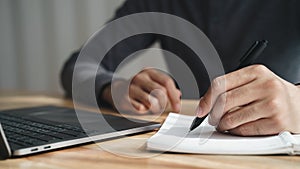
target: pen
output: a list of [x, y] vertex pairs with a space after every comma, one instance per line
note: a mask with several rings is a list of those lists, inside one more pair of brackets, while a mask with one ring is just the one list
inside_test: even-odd
[[[262, 40], [260, 41], [255, 41], [253, 45], [249, 48], [245, 54], [241, 57], [239, 67], [236, 69], [240, 69], [242, 68], [250, 65], [254, 63], [254, 62], [263, 51], [267, 45], [268, 41], [266, 40]], [[203, 117], [196, 117], [193, 121], [190, 127], [190, 131], [191, 131], [198, 127], [204, 120], [208, 115], [208, 114]]]

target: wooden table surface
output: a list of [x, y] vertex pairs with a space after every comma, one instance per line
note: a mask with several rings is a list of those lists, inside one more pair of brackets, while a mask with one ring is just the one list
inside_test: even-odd
[[[136, 168], [139, 169], [158, 168], [162, 169], [173, 168], [220, 168], [224, 169], [228, 168], [232, 169], [234, 168], [249, 169], [272, 168], [285, 169], [300, 168], [300, 156], [277, 155], [267, 156], [244, 156], [210, 155], [185, 154], [171, 153], [166, 153], [160, 154], [146, 151], [143, 145], [145, 141], [156, 132], [150, 132], [148, 133], [140, 134], [127, 137], [93, 143], [44, 153], [18, 158], [14, 158], [3, 161], [0, 161], [0, 169], [13, 169], [17, 168], [26, 169], [51, 169], [91, 169], [95, 168], [114, 169], [132, 169]], [[0, 110], [45, 105], [55, 105], [68, 107], [72, 106], [72, 102], [60, 96], [43, 95], [39, 94], [3, 92], [0, 91]], [[182, 112], [185, 114], [192, 114], [197, 104], [197, 101], [185, 100], [182, 103]], [[155, 120], [160, 122], [166, 117], [167, 113], [165, 113]], [[137, 117], [147, 119], [152, 119], [157, 117], [149, 116]], [[114, 113], [110, 110], [103, 110], [107, 113]]]

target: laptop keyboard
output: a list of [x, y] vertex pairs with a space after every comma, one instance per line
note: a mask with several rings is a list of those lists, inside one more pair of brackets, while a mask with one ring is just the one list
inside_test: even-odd
[[16, 149], [35, 146], [61, 141], [84, 137], [86, 136], [85, 131], [80, 127], [70, 125], [66, 124], [60, 124], [56, 125], [46, 124], [27, 119], [23, 119], [19, 117], [15, 117], [4, 113], [0, 113], [0, 121], [2, 125], [5, 134], [12, 150]]

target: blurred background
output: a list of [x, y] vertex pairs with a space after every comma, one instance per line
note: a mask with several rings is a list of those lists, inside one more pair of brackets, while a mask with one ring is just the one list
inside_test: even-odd
[[[125, 0], [0, 0], [0, 49], [1, 53], [0, 58], [0, 90], [6, 90], [33, 91], [57, 94], [63, 93], [60, 83], [59, 77], [62, 66], [71, 53], [80, 48], [91, 35], [95, 32], [113, 16], [115, 11]], [[165, 60], [161, 57], [156, 57], [148, 60], [154, 64], [165, 68]], [[134, 60], [135, 67], [141, 67], [148, 55], [144, 53], [143, 60]], [[132, 69], [128, 65], [121, 73], [126, 74]]]

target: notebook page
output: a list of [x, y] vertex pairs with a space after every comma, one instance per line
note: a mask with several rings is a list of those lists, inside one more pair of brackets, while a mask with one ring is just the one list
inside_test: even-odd
[[294, 141], [293, 149], [293, 153], [299, 155], [300, 155], [300, 134], [296, 135], [294, 135], [295, 143]]
[[196, 129], [189, 133], [189, 128], [194, 118], [193, 116], [189, 116], [172, 113], [171, 112], [158, 132], [148, 140], [147, 145], [148, 150], [154, 150], [175, 152], [192, 153], [215, 154], [266, 154], [289, 153], [291, 150], [291, 146], [278, 136], [256, 137], [248, 137], [234, 136], [227, 134], [223, 134], [215, 131], [215, 127], [208, 125], [207, 120]]

